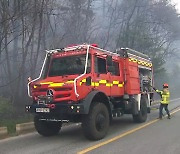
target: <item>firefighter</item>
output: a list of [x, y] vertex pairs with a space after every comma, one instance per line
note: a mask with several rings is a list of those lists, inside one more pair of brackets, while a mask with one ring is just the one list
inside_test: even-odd
[[162, 114], [163, 107], [164, 108], [168, 116], [168, 120], [169, 119], [171, 118], [168, 108], [169, 101], [170, 97], [170, 93], [168, 88], [168, 84], [166, 83], [164, 83], [163, 86], [163, 90], [162, 91], [158, 90], [155, 88], [153, 88], [159, 95], [160, 93], [161, 99], [159, 110], [159, 119], [162, 119], [163, 112]]

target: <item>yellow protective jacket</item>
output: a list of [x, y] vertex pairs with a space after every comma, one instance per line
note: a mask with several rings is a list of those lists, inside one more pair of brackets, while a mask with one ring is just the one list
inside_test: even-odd
[[162, 99], [161, 102], [161, 104], [169, 104], [170, 97], [170, 93], [169, 90], [165, 90], [159, 91], [161, 90], [156, 90], [156, 92], [160, 94]]

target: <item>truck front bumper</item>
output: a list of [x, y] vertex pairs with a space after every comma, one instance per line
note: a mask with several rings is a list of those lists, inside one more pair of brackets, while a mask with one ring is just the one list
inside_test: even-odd
[[81, 104], [66, 104], [57, 103], [53, 104], [38, 104], [26, 105], [25, 107], [25, 111], [30, 113], [39, 114], [47, 114], [60, 115], [65, 114], [69, 115], [74, 114], [84, 114], [84, 106]]

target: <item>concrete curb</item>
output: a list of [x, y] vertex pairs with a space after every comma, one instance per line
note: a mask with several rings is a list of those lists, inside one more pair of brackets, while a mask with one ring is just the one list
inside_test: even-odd
[[7, 127], [0, 127], [0, 138], [5, 137], [8, 135]]
[[16, 133], [19, 134], [23, 134], [29, 132], [31, 132], [35, 130], [34, 126], [34, 122], [30, 122], [28, 123], [16, 124]]

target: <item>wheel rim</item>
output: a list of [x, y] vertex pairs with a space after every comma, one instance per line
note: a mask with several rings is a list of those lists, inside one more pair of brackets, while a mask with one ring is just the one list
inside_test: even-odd
[[105, 119], [106, 119], [104, 115], [101, 113], [99, 113], [96, 117], [96, 118], [95, 124], [97, 131], [102, 131], [104, 129], [105, 123]]

